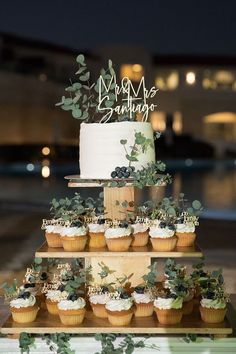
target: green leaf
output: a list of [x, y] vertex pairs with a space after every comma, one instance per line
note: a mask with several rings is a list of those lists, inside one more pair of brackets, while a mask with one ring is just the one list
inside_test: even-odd
[[79, 79], [84, 82], [85, 81], [89, 80], [90, 76], [90, 72], [86, 72], [85, 74], [80, 76]]
[[122, 139], [121, 141], [120, 139], [120, 143], [123, 145], [127, 144], [127, 140], [126, 139]]
[[64, 105], [71, 105], [73, 102], [72, 98], [66, 98], [64, 101]]
[[77, 119], [78, 117], [79, 119], [82, 115], [82, 111], [79, 109], [76, 108], [72, 110], [72, 116]]
[[85, 58], [83, 54], [79, 54], [76, 59], [77, 62], [83, 66], [85, 66], [85, 62], [84, 64]]
[[200, 202], [201, 201], [195, 200], [192, 202], [192, 207], [196, 210], [197, 210], [201, 209], [201, 205], [202, 206]]
[[112, 60], [109, 59], [108, 61], [108, 65], [109, 69], [111, 69], [113, 64], [112, 65]]
[[136, 157], [128, 155], [127, 153], [126, 155], [126, 159], [132, 162], [135, 162], [139, 160], [136, 158]]
[[86, 70], [86, 67], [85, 66], [81, 66], [75, 74], [77, 75], [80, 74]]
[[34, 263], [39, 264], [43, 263], [42, 262], [42, 258], [37, 257], [35, 258], [34, 259]]
[[114, 101], [108, 100], [105, 101], [105, 106], [108, 107], [112, 107], [114, 103]]

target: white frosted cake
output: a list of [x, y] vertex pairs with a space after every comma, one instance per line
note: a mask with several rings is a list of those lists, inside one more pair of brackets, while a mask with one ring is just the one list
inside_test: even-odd
[[[153, 130], [150, 123], [146, 122], [135, 122], [125, 121], [127, 122], [103, 123], [82, 123], [80, 129], [80, 177], [86, 179], [107, 179], [111, 178], [111, 172], [117, 167], [128, 166], [129, 162], [126, 157], [125, 147], [129, 154], [135, 142], [135, 133], [141, 133], [146, 139], [150, 139], [152, 143], [148, 147], [145, 152], [141, 151], [138, 155], [138, 161], [131, 162], [136, 171], [145, 167], [150, 163], [155, 162], [155, 154], [154, 145]], [[120, 140], [127, 140], [125, 146], [121, 144]]]

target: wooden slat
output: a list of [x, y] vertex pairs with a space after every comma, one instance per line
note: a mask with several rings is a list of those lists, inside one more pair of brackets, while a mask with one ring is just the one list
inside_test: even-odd
[[203, 256], [203, 255], [200, 249], [197, 245], [194, 247], [189, 248], [187, 247], [176, 247], [175, 251], [167, 252], [158, 252], [153, 250], [151, 244], [144, 247], [130, 247], [129, 252], [109, 252], [107, 248], [97, 249], [88, 248], [88, 245], [85, 250], [80, 252], [66, 252], [61, 248], [52, 248], [48, 247], [46, 241], [35, 253], [36, 257], [47, 258], [77, 258], [84, 257], [82, 258], [103, 257], [126, 257], [131, 258], [147, 256], [151, 258], [198, 258]]
[[15, 334], [23, 332], [32, 333], [58, 333], [62, 332], [67, 333], [126, 333], [136, 333], [141, 334], [145, 333], [166, 334], [184, 334], [188, 333], [205, 334], [211, 334], [226, 335], [232, 333], [232, 329], [227, 319], [222, 324], [208, 324], [201, 321], [198, 313], [191, 316], [184, 316], [181, 324], [175, 326], [161, 325], [157, 320], [155, 314], [151, 317], [141, 318], [133, 318], [129, 326], [119, 327], [112, 327], [107, 320], [95, 317], [91, 311], [87, 311], [86, 317], [82, 325], [74, 326], [66, 326], [60, 323], [59, 317], [51, 315], [41, 309], [35, 322], [28, 324], [18, 324], [14, 322], [10, 316], [1, 329], [1, 333], [6, 334]]

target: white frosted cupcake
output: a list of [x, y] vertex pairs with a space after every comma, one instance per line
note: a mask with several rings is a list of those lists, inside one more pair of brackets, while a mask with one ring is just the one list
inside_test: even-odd
[[138, 246], [136, 247], [146, 246], [148, 242], [149, 237], [148, 230], [149, 226], [145, 223], [135, 223], [133, 224], [132, 225], [132, 229], [133, 237], [132, 246]]
[[154, 225], [150, 227], [150, 229], [149, 233], [152, 245], [154, 250], [162, 252], [173, 251], [176, 246], [177, 241], [177, 237], [175, 235], [175, 229], [173, 225], [168, 225], [164, 222], [160, 222], [159, 224]]
[[135, 308], [135, 312], [134, 312], [136, 317], [143, 317], [152, 316], [153, 312], [153, 299], [152, 295], [150, 291], [144, 287], [140, 286], [134, 288], [134, 292], [132, 294], [133, 300], [134, 298]]
[[[109, 322], [114, 326], [124, 326], [130, 324], [133, 314], [133, 299], [127, 295], [127, 297], [125, 298], [110, 299], [105, 305], [108, 317]], [[125, 295], [120, 295], [123, 296]]]
[[57, 304], [68, 297], [68, 293], [66, 291], [54, 290], [48, 290], [46, 294], [46, 306], [49, 313], [53, 315], [58, 315], [58, 309]]
[[194, 223], [192, 222], [179, 222], [177, 223], [176, 224], [176, 235], [178, 239], [177, 244], [177, 246], [184, 247], [192, 247], [194, 244], [196, 238], [195, 227]]
[[58, 311], [61, 322], [65, 325], [77, 325], [82, 323], [84, 319], [85, 315], [86, 312], [85, 307], [86, 304], [84, 299], [74, 294], [71, 295], [70, 294], [66, 300], [64, 300], [60, 301], [57, 306], [58, 306]]
[[182, 311], [183, 299], [179, 297], [180, 298], [167, 297], [169, 298], [158, 297], [154, 302], [154, 309], [157, 315], [158, 321], [162, 324], [177, 324], [181, 322], [182, 316], [183, 315]]
[[65, 227], [61, 233], [61, 237], [62, 243], [64, 250], [70, 252], [83, 251], [86, 245], [87, 239], [88, 228], [79, 221], [77, 222], [72, 223], [70, 227]]
[[213, 299], [203, 298], [200, 302], [200, 311], [201, 317], [204, 322], [211, 323], [219, 323], [223, 322], [227, 311], [227, 304], [225, 300], [219, 299]]
[[63, 229], [63, 226], [59, 225], [55, 225], [51, 224], [53, 225], [47, 225], [44, 227], [45, 231], [45, 236], [48, 246], [53, 248], [57, 248], [62, 247], [62, 242], [60, 236], [61, 233]]
[[89, 247], [94, 248], [103, 248], [106, 246], [106, 242], [104, 234], [106, 229], [105, 219], [103, 223], [99, 220], [98, 219], [98, 223], [89, 223], [88, 226], [90, 239], [89, 240]]
[[12, 315], [14, 321], [18, 323], [28, 323], [33, 322], [36, 318], [39, 308], [36, 304], [36, 300], [35, 296], [31, 294], [27, 291], [20, 295], [15, 299], [10, 301], [10, 308]]
[[132, 235], [131, 237], [132, 230], [131, 228], [128, 224], [124, 223], [125, 227], [119, 226], [121, 227], [109, 227], [105, 232], [105, 237], [107, 246], [110, 252], [111, 251], [128, 251], [132, 241]]
[[107, 318], [107, 314], [105, 306], [108, 301], [110, 300], [109, 295], [109, 289], [106, 287], [101, 286], [96, 290], [95, 288], [94, 290], [89, 296], [89, 300], [95, 316], [101, 318]]

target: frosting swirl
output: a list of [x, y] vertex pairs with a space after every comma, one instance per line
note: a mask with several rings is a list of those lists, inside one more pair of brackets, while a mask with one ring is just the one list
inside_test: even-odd
[[18, 298], [11, 300], [10, 305], [10, 307], [21, 308], [23, 307], [24, 308], [32, 306], [34, 306], [36, 302], [36, 299], [34, 295], [30, 295], [30, 297], [25, 299], [22, 298]]
[[45, 227], [45, 231], [49, 233], [56, 233], [61, 234], [63, 231], [65, 227], [60, 225], [48, 225], [46, 226]]
[[89, 297], [90, 302], [93, 304], [105, 304], [109, 301], [109, 297], [108, 293], [104, 293], [106, 294], [94, 294]]
[[180, 297], [175, 299], [171, 298], [163, 298], [157, 297], [159, 298], [155, 299], [154, 304], [155, 307], [161, 309], [178, 309], [182, 308], [183, 299], [181, 298]]
[[95, 233], [105, 232], [106, 229], [106, 225], [104, 224], [93, 223], [89, 223], [88, 226], [90, 232]]
[[147, 224], [143, 223], [134, 223], [136, 224], [132, 224], [132, 228], [133, 234], [134, 234], [141, 232], [140, 233], [147, 231], [149, 227]]
[[145, 292], [142, 294], [138, 293], [134, 291], [132, 294], [132, 296], [134, 299], [135, 303], [146, 303], [153, 302], [153, 300], [150, 293], [149, 292]]
[[116, 238], [128, 236], [132, 233], [132, 230], [130, 226], [126, 228], [117, 227], [119, 228], [108, 228], [105, 232], [105, 237], [108, 238]]
[[53, 302], [60, 302], [62, 300], [66, 299], [68, 297], [68, 293], [66, 291], [62, 291], [62, 292], [59, 290], [48, 290], [48, 292], [46, 294], [46, 298], [52, 301]]
[[218, 309], [222, 309], [226, 308], [226, 302], [222, 300], [214, 299], [216, 300], [211, 299], [207, 299], [206, 298], [202, 299], [200, 303], [202, 307], [209, 308]]
[[161, 228], [158, 226], [151, 226], [150, 228], [149, 235], [153, 238], [169, 238], [175, 235], [175, 231], [168, 228], [169, 227]]
[[84, 226], [80, 226], [82, 227], [66, 227], [62, 230], [61, 235], [61, 236], [70, 237], [85, 236], [87, 233], [87, 228]]
[[132, 297], [127, 299], [119, 299], [109, 300], [106, 304], [105, 306], [107, 310], [112, 311], [121, 311], [128, 310], [132, 307], [133, 303]]
[[190, 222], [186, 223], [180, 223], [175, 225], [176, 227], [176, 231], [180, 233], [194, 233], [195, 231], [195, 227], [194, 223]]
[[75, 310], [84, 308], [86, 304], [84, 299], [80, 297], [74, 301], [70, 300], [63, 300], [58, 303], [58, 308], [62, 310]]

